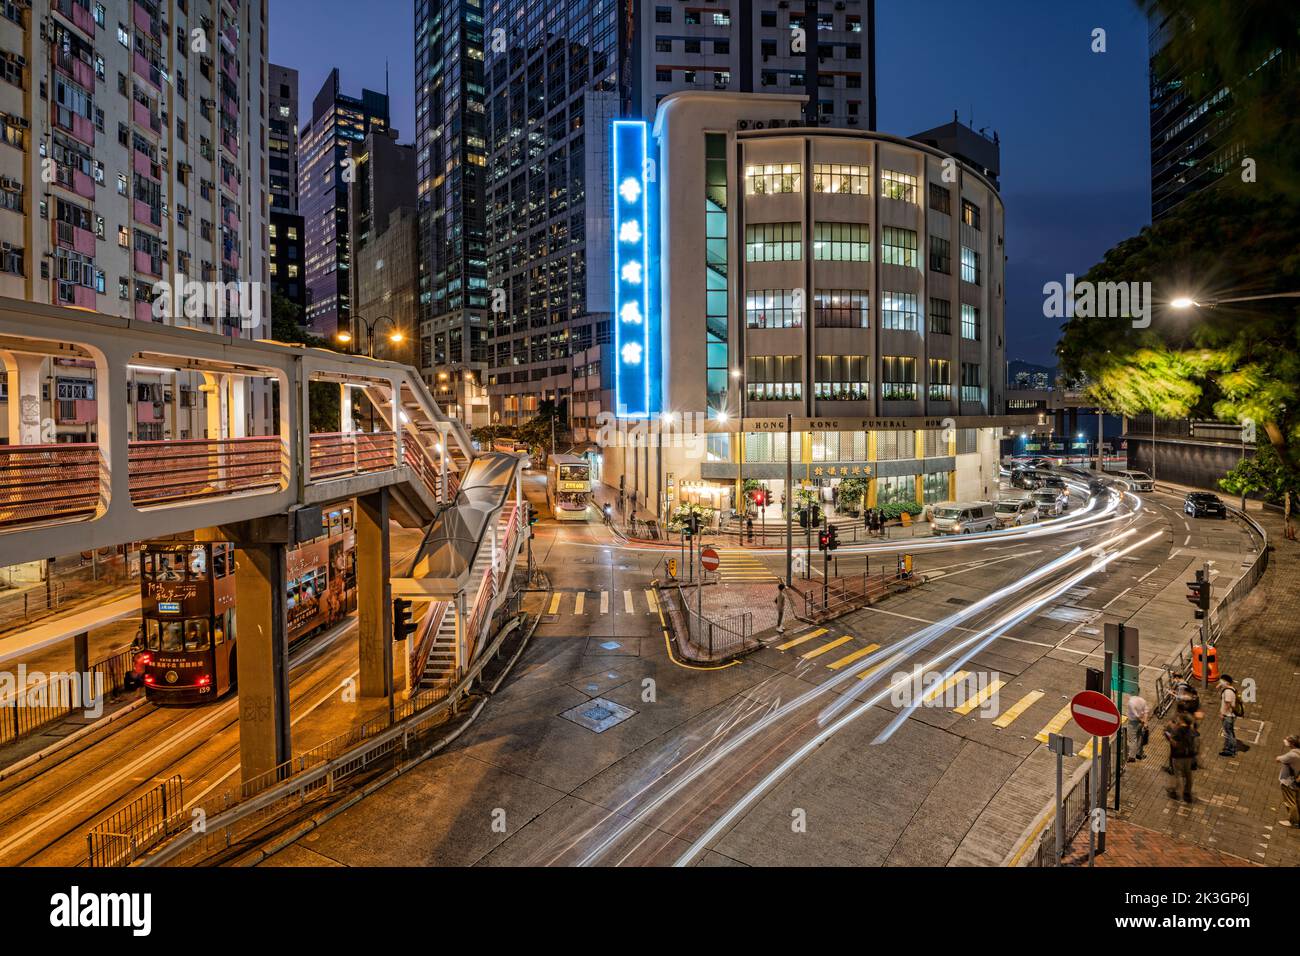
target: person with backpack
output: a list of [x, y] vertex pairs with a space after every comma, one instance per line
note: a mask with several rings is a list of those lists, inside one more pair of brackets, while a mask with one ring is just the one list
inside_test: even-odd
[[1288, 819], [1279, 821], [1280, 825], [1293, 829], [1300, 829], [1300, 737], [1292, 735], [1284, 738], [1284, 744], [1289, 750], [1275, 758], [1281, 765], [1279, 779], [1283, 797], [1283, 805], [1288, 815]]
[[1244, 706], [1231, 676], [1224, 673], [1216, 685], [1220, 695], [1220, 712], [1223, 734], [1223, 747], [1219, 755], [1225, 757], [1234, 757], [1238, 750], [1245, 751], [1250, 748], [1238, 742], [1235, 735], [1235, 721], [1237, 717], [1244, 716]]
[[1188, 803], [1194, 802], [1192, 791], [1192, 783], [1196, 750], [1196, 742], [1191, 718], [1187, 714], [1179, 713], [1164, 732], [1170, 746], [1170, 760], [1173, 777], [1167, 792], [1170, 799], [1179, 800], [1179, 784], [1181, 781], [1182, 799]]

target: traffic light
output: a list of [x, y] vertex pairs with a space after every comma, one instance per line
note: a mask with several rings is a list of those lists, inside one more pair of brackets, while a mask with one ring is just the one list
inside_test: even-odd
[[1195, 620], [1205, 619], [1210, 608], [1210, 583], [1206, 578], [1204, 570], [1198, 570], [1194, 581], [1186, 582], [1188, 589], [1187, 600], [1195, 606]]
[[417, 625], [412, 619], [412, 601], [396, 597], [393, 601], [393, 642], [399, 642], [406, 639], [415, 632]]
[[684, 530], [687, 537], [693, 537], [699, 534], [700, 516], [696, 513], [687, 514], [684, 524]]
[[826, 540], [826, 549], [833, 552], [838, 546], [838, 536], [836, 526], [828, 524], [825, 530]]
[[831, 535], [831, 530], [828, 528], [824, 528], [819, 531], [818, 538], [818, 549], [825, 551], [830, 547]]
[[525, 515], [529, 526], [535, 525], [539, 518], [539, 512], [529, 504], [525, 502]]

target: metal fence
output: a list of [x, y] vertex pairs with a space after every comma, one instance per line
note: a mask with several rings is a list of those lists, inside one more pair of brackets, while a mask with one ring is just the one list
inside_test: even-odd
[[189, 819], [185, 812], [181, 775], [175, 775], [127, 805], [87, 832], [88, 865], [99, 867], [123, 866], [174, 833], [186, 827]]
[[128, 649], [91, 664], [87, 674], [60, 673], [47, 675], [0, 699], [0, 745], [24, 737], [75, 711], [91, 709], [99, 693], [99, 679], [102, 678], [102, 692], [106, 697], [123, 691], [127, 675], [132, 672], [134, 654]]
[[710, 658], [717, 654], [728, 655], [741, 652], [758, 645], [753, 636], [752, 612], [742, 612], [718, 618], [705, 617], [689, 604], [685, 593], [679, 585], [678, 590], [687, 619], [692, 643], [707, 651]]
[[9, 625], [20, 620], [25, 622], [58, 609], [63, 602], [67, 587], [61, 582], [52, 582], [46, 587], [25, 588], [20, 594], [0, 596], [0, 627]]

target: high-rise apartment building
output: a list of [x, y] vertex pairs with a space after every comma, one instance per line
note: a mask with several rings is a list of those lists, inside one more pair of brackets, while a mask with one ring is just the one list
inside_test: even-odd
[[488, 284], [483, 192], [486, 170], [483, 69], [484, 26], [481, 0], [417, 0], [415, 6], [416, 136], [421, 263], [419, 277], [421, 370], [430, 382], [465, 382], [469, 387], [480, 381], [488, 360]]
[[270, 281], [273, 293], [282, 295], [294, 303], [305, 317], [306, 300], [304, 223], [298, 207], [298, 70], [270, 63], [268, 87], [268, 186], [270, 194]]
[[350, 144], [360, 142], [372, 132], [385, 132], [389, 126], [388, 95], [363, 88], [360, 99], [341, 92], [338, 69], [333, 69], [313, 101], [311, 120], [301, 129], [299, 145], [299, 202], [306, 235], [307, 326], [314, 334], [331, 337], [350, 324], [349, 187], [355, 174], [348, 160]]
[[[0, 79], [0, 295], [246, 337], [264, 336], [269, 316], [266, 236], [268, 229], [266, 1], [260, 0], [38, 0], [0, 3], [0, 53], [6, 66]], [[92, 370], [79, 360], [4, 353], [9, 401], [6, 437], [11, 442], [94, 440], [96, 391]], [[208, 424], [201, 378], [193, 374], [131, 369], [132, 438], [204, 438]], [[254, 316], [176, 310], [170, 292], [178, 278], [206, 284], [245, 282]], [[13, 410], [30, 399], [40, 403], [40, 415], [19, 418]], [[263, 399], [247, 402], [250, 423], [262, 412]]]
[[585, 0], [488, 0], [486, 7], [487, 214], [489, 307], [493, 325], [488, 380], [494, 420], [517, 423], [532, 416], [543, 399], [567, 402], [572, 397], [574, 356], [587, 366], [590, 351], [611, 341], [608, 155], [609, 123], [620, 116], [653, 120], [658, 102], [673, 92], [695, 90], [803, 95], [802, 125], [874, 129], [874, 0], [811, 0], [793, 4], [779, 0], [707, 4], [665, 0], [593, 5]]

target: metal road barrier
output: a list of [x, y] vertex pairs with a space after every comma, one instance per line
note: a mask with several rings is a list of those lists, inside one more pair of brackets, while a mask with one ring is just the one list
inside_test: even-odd
[[685, 611], [688, 625], [688, 641], [705, 649], [711, 659], [715, 653], [734, 654], [760, 646], [753, 637], [752, 612], [741, 612], [716, 619], [702, 616], [689, 602], [680, 582], [677, 586], [679, 599]]
[[[353, 776], [390, 756], [399, 761], [413, 757], [423, 748], [425, 735], [466, 696], [488, 662], [497, 656], [507, 636], [518, 627], [522, 619], [518, 614], [510, 617], [457, 685], [450, 689], [432, 689], [401, 704], [397, 721], [389, 726], [386, 714], [296, 759], [308, 759], [328, 752], [334, 754], [280, 783], [271, 779], [277, 771], [246, 783], [245, 787], [258, 792], [219, 812], [209, 812], [207, 807], [190, 808], [186, 816], [199, 821], [178, 832], [159, 849], [139, 862], [142, 866], [197, 865], [208, 855], [231, 847], [287, 811], [300, 806], [315, 796], [333, 793], [343, 788]], [[127, 865], [129, 859], [108, 865]]]
[[182, 777], [174, 775], [95, 826], [87, 833], [88, 865], [94, 867], [124, 866], [172, 834], [186, 827], [190, 821], [184, 810]]
[[96, 662], [89, 667], [89, 688], [80, 687], [86, 676], [65, 673], [48, 675], [0, 699], [0, 745], [36, 732], [50, 723], [74, 712], [88, 709], [90, 702], [83, 699], [85, 691], [94, 692], [97, 675], [102, 675], [104, 695], [115, 695], [123, 690], [127, 676], [132, 672], [134, 653], [128, 649]]

